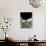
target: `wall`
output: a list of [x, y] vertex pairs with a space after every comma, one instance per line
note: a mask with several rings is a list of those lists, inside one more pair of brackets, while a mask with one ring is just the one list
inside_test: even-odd
[[[35, 33], [36, 34], [38, 39], [40, 40], [44, 40], [45, 38], [45, 33], [46, 35], [45, 30], [45, 20], [46, 22], [45, 18], [46, 12], [45, 14], [46, 11], [46, 9], [43, 3], [43, 7], [38, 8], [34, 8], [30, 5], [28, 0], [0, 0], [0, 18], [5, 16], [8, 17], [12, 17], [13, 18], [12, 22], [13, 20], [12, 25], [10, 31], [7, 32], [11, 34], [9, 35], [11, 35], [15, 38], [14, 39], [16, 38], [18, 40], [28, 40], [30, 38], [28, 37], [32, 37]], [[20, 26], [20, 12], [32, 12], [33, 14], [33, 25], [32, 29], [21, 29]], [[5, 34], [1, 31], [0, 32], [1, 32], [0, 35], [2, 35], [1, 33]], [[1, 36], [0, 37], [1, 40], [2, 38], [5, 39]]]

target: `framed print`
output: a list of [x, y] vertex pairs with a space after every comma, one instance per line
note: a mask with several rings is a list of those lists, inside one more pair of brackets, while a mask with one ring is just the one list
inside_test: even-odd
[[20, 24], [21, 28], [32, 28], [32, 12], [20, 12]]

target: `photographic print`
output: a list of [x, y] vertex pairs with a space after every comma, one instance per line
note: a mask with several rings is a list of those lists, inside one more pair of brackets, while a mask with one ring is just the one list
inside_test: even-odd
[[21, 28], [32, 28], [32, 12], [20, 12], [20, 24]]

